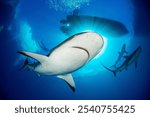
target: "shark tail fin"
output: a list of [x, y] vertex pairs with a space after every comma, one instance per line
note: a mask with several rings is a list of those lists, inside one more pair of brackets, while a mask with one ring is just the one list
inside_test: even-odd
[[116, 75], [116, 71], [111, 69], [107, 67], [102, 64], [103, 67], [114, 74], [115, 77]]
[[23, 64], [21, 68], [18, 70], [20, 71], [27, 66], [25, 65], [28, 65], [28, 62], [29, 64], [27, 57]]

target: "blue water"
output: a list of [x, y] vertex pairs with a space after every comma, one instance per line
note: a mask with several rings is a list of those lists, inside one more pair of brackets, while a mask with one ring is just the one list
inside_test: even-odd
[[[4, 43], [1, 47], [4, 54], [1, 59], [3, 60], [1, 70], [2, 74], [0, 85], [0, 98], [3, 99], [101, 99], [150, 99], [149, 92], [149, 85], [150, 79], [149, 70], [150, 60], [148, 55], [149, 53], [149, 49], [147, 37], [144, 35], [139, 35], [135, 33], [135, 25], [136, 15], [135, 7], [132, 1], [128, 0], [78, 0], [77, 4], [76, 2], [69, 3], [69, 0], [64, 0], [64, 3], [60, 2], [52, 2], [56, 0], [32, 0], [32, 2], [29, 0], [21, 0], [17, 6], [15, 16], [13, 21], [9, 25], [10, 35], [5, 34], [6, 39], [2, 42]], [[65, 19], [67, 15], [70, 15], [74, 9], [78, 9], [80, 15], [84, 15], [102, 17], [118, 21], [125, 25], [129, 32], [128, 34], [121, 37], [115, 37], [108, 35], [106, 31], [102, 36], [105, 38], [105, 42], [104, 47], [100, 55], [95, 58], [89, 63], [85, 66], [79, 70], [73, 73], [74, 78], [76, 86], [76, 92], [73, 93], [66, 83], [54, 76], [44, 76], [38, 77], [36, 73], [25, 71], [27, 70], [17, 71], [22, 64], [25, 58], [15, 52], [22, 50], [45, 54], [49, 53], [45, 51], [39, 46], [38, 42], [42, 42], [49, 50], [53, 48], [57, 45], [62, 42], [69, 37], [63, 33], [60, 29], [60, 20]], [[114, 63], [118, 56], [118, 53], [124, 43], [127, 45], [127, 49], [129, 53], [132, 53], [138, 46], [142, 46], [142, 52], [138, 60], [138, 67], [136, 70], [134, 64], [129, 66], [127, 71], [125, 70], [117, 74], [115, 78], [112, 73], [105, 69], [101, 64], [102, 63], [109, 67]], [[91, 30], [93, 29], [87, 26], [81, 27], [82, 30], [76, 29], [76, 32]]]

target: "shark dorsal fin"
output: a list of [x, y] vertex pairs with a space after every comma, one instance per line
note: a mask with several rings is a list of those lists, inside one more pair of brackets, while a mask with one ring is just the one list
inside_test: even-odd
[[75, 89], [75, 85], [74, 80], [71, 74], [67, 74], [63, 75], [60, 75], [56, 77], [63, 79], [64, 81], [65, 79], [65, 81], [70, 87], [73, 91], [74, 93]]
[[40, 63], [44, 63], [46, 61], [47, 57], [43, 55], [30, 52], [20, 51], [22, 52], [17, 52], [28, 57], [30, 57], [40, 62]]

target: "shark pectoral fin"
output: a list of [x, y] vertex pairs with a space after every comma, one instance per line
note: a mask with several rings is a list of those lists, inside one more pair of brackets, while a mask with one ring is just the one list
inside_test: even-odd
[[24, 55], [28, 57], [30, 57], [34, 59], [35, 59], [41, 63], [46, 62], [44, 61], [48, 58], [47, 57], [43, 55], [30, 52], [28, 52], [22, 51], [17, 53]]
[[70, 87], [73, 91], [74, 93], [75, 91], [75, 84], [73, 78], [71, 74], [67, 74], [63, 75], [56, 76], [58, 77], [64, 80], [65, 80], [65, 81]]

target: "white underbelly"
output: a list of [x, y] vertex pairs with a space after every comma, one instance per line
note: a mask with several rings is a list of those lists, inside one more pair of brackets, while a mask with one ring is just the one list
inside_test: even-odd
[[85, 65], [89, 58], [89, 56], [87, 52], [85, 50], [76, 48], [64, 48], [63, 50], [57, 51], [52, 54], [50, 58], [50, 66], [49, 65], [48, 63], [47, 66], [48, 67], [50, 67], [49, 69], [52, 71], [50, 72], [54, 74], [52, 75], [59, 74], [63, 74], [72, 72], [78, 69], [84, 65]]
[[89, 61], [93, 58], [99, 53], [103, 46], [103, 38], [99, 35], [95, 33], [86, 33], [82, 34], [72, 37], [71, 40], [66, 41], [66, 42], [61, 44], [50, 54], [48, 62], [44, 65], [45, 70], [44, 72], [50, 75], [56, 75], [70, 73], [77, 70], [83, 66]]

